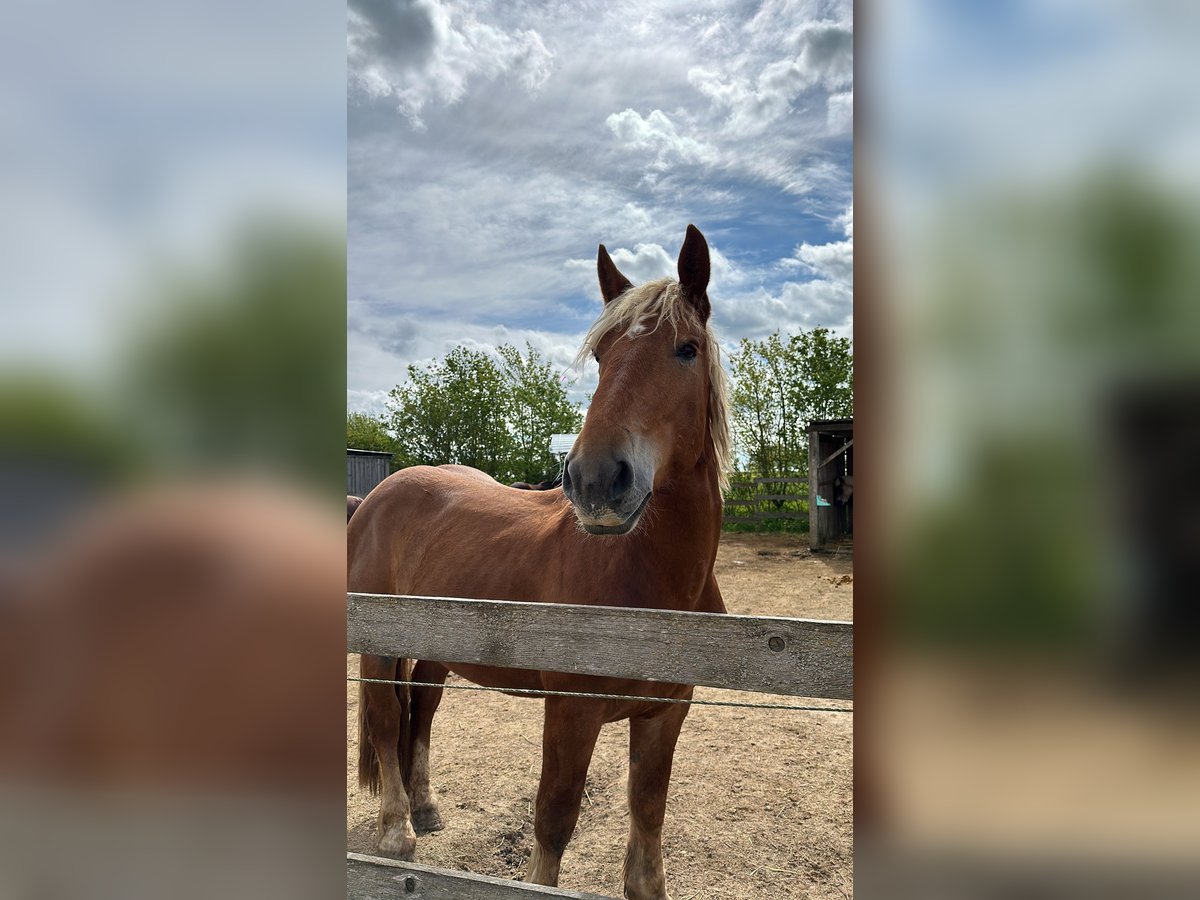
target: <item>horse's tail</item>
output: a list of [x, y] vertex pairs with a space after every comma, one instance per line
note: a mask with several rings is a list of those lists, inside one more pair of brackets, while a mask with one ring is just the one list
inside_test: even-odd
[[359, 744], [358, 765], [358, 778], [359, 786], [369, 790], [372, 795], [378, 795], [381, 785], [380, 764], [370, 734], [369, 721], [367, 714], [367, 684], [360, 681], [358, 704], [358, 740]]
[[[370, 733], [370, 721], [367, 715], [367, 683], [359, 682], [359, 698], [358, 739], [359, 743], [358, 766], [358, 786], [369, 790], [372, 795], [378, 795], [381, 788], [381, 772], [379, 760]], [[400, 725], [398, 749], [402, 778], [406, 778], [411, 766], [411, 744], [410, 697], [408, 685], [394, 685], [400, 707]], [[409, 681], [411, 661], [397, 659], [391, 671], [385, 673], [385, 677]]]
[[[400, 722], [398, 756], [402, 778], [407, 785], [411, 769], [412, 749], [411, 728], [411, 688], [407, 685], [395, 685], [400, 707]], [[415, 667], [415, 661], [400, 658], [397, 662], [397, 680], [404, 681], [412, 680], [412, 674]]]

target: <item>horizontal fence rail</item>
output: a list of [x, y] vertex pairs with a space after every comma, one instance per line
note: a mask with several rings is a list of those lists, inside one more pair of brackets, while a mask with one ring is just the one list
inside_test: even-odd
[[845, 700], [853, 698], [853, 627], [851, 623], [617, 607], [350, 593], [347, 597], [347, 649], [352, 652], [407, 658], [678, 683], [806, 697]]
[[[828, 699], [853, 698], [853, 627], [851, 623], [645, 609], [376, 594], [347, 594], [347, 651], [399, 657], [682, 683]], [[353, 900], [388, 900], [397, 896], [417, 900], [613, 900], [600, 895], [553, 888], [351, 853], [347, 853], [347, 897]]]
[[562, 900], [613, 900], [602, 895], [539, 886], [470, 873], [449, 871], [422, 865], [347, 852], [347, 897], [353, 900], [394, 900], [399, 897], [415, 900], [533, 900], [555, 898]]
[[809, 518], [808, 477], [759, 477], [748, 479], [735, 477], [724, 499], [724, 513], [723, 520], [725, 524], [746, 524], [759, 525], [769, 521], [782, 519], [805, 520]]

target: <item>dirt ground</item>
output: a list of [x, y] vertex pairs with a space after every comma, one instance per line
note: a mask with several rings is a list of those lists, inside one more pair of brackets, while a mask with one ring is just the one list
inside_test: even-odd
[[[674, 900], [850, 897], [852, 893], [852, 715], [836, 713], [694, 707], [686, 720], [677, 749], [664, 830], [664, 855], [668, 886]], [[522, 877], [533, 839], [532, 804], [539, 776], [542, 702], [491, 693], [447, 690], [435, 721], [431, 747], [432, 780], [447, 828], [418, 838], [417, 862], [506, 878]], [[725, 534], [719, 550], [715, 572], [730, 613], [852, 620], [852, 551], [811, 555], [804, 535]], [[628, 722], [605, 726], [591, 762], [580, 819], [563, 859], [560, 886], [620, 898], [622, 861], [628, 825], [625, 797]], [[357, 787], [357, 683], [348, 682], [347, 826], [349, 850], [372, 854], [378, 801]], [[804, 704], [802, 699], [697, 688], [695, 698]], [[357, 656], [349, 658], [348, 673], [357, 674]]]

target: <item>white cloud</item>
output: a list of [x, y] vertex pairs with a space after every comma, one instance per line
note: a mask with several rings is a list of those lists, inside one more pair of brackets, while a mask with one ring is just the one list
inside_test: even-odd
[[480, 21], [468, 5], [434, 0], [351, 0], [348, 10], [348, 59], [351, 85], [371, 98], [390, 98], [414, 127], [424, 128], [422, 112], [429, 103], [455, 104], [465, 96], [473, 79], [493, 80], [510, 74], [527, 90], [534, 93], [551, 75], [554, 56], [536, 29], [505, 29]]
[[[673, 254], [657, 243], [638, 243], [632, 250], [622, 247], [607, 247], [610, 256], [617, 267], [632, 283], [637, 284], [665, 277], [678, 278], [678, 260], [677, 251]], [[710, 241], [710, 285], [719, 286], [722, 291], [731, 291], [750, 280], [757, 278], [757, 273], [751, 273], [735, 265], [718, 249]], [[575, 258], [567, 261], [566, 266], [570, 269], [586, 273], [592, 286], [596, 281], [596, 261], [592, 259]]]
[[383, 411], [389, 390], [407, 379], [407, 365], [425, 366], [459, 346], [491, 352], [503, 343], [524, 349], [527, 342], [556, 370], [565, 376], [564, 383], [572, 400], [581, 401], [595, 386], [595, 371], [577, 373], [570, 371], [587, 327], [575, 332], [557, 332], [535, 328], [520, 328], [471, 322], [447, 316], [435, 317], [405, 315], [396, 317], [372, 312], [352, 303], [347, 342], [348, 379], [348, 406], [350, 410], [376, 414]]
[[835, 223], [839, 225], [843, 230], [847, 237], [853, 238], [853, 204], [851, 204], [844, 213], [840, 215], [835, 219]]
[[715, 157], [713, 148], [693, 138], [679, 134], [674, 124], [661, 110], [655, 109], [645, 118], [630, 107], [619, 113], [614, 113], [607, 117], [606, 125], [620, 141], [633, 148], [654, 150], [657, 155], [657, 166], [664, 167], [673, 159], [686, 162], [712, 161]]
[[788, 281], [773, 290], [762, 288], [740, 295], [723, 298], [713, 306], [714, 321], [721, 336], [760, 339], [777, 330], [788, 334], [821, 326], [842, 334], [848, 334], [852, 323], [853, 301], [852, 287], [847, 283], [822, 279], [802, 282]]
[[853, 306], [853, 205], [832, 221], [847, 235], [846, 239], [817, 244], [804, 241], [795, 248], [792, 256], [778, 261], [775, 271], [803, 273], [813, 276], [809, 281], [785, 280], [773, 290], [762, 288], [730, 297], [727, 304], [715, 307], [715, 314], [724, 331], [751, 338], [761, 338], [778, 329], [786, 332], [823, 326], [848, 337], [851, 329]]
[[853, 284], [853, 204], [832, 220], [845, 234], [847, 239], [819, 244], [804, 242], [796, 247], [792, 256], [780, 261], [779, 265], [784, 270], [806, 270], [819, 278], [851, 288]]
[[618, 247], [611, 255], [615, 264], [628, 278], [636, 284], [659, 278], [670, 277], [675, 274], [676, 260], [669, 255], [665, 249], [657, 244], [637, 244], [633, 251]]
[[[849, 23], [824, 21], [805, 23], [789, 40], [789, 56], [760, 64], [750, 55], [735, 59], [725, 75], [708, 67], [694, 67], [687, 72], [690, 83], [711, 100], [715, 108], [729, 113], [724, 127], [727, 132], [747, 136], [761, 133], [791, 113], [797, 100], [808, 90], [818, 87], [828, 92], [844, 92], [851, 83], [853, 71], [853, 33]], [[757, 74], [750, 76], [739, 73], [746, 68]], [[839, 114], [846, 101], [840, 99], [837, 103]]]
[[797, 247], [796, 256], [799, 261], [820, 277], [830, 281], [853, 284], [853, 244], [852, 239], [819, 245], [804, 243]]
[[853, 123], [853, 90], [831, 94], [827, 99], [827, 121], [829, 133], [833, 135], [851, 134]]
[[798, 70], [809, 83], [821, 83], [829, 91], [850, 86], [853, 74], [853, 34], [850, 25], [845, 22], [822, 21], [807, 23], [795, 33], [793, 44], [800, 49], [794, 63]]
[[[826, 102], [838, 66], [822, 55], [805, 18], [842, 15], [827, 3], [773, 3], [778, 15], [750, 30], [754, 9], [700, 0], [681, 14], [678, 0], [603, 5], [589, 11], [587, 25], [539, 4], [474, 3], [468, 16], [455, 2], [408, 4], [428, 16], [428, 41], [375, 38], [374, 59], [390, 46], [393, 81], [375, 100], [361, 88], [350, 109], [349, 204], [350, 390], [365, 403], [403, 378], [405, 364], [441, 357], [456, 344], [532, 343], [566, 367], [600, 307], [594, 254], [601, 241], [633, 282], [673, 275], [686, 224], [695, 223], [708, 237], [712, 262], [711, 296], [719, 332], [729, 339], [849, 320], [849, 286], [822, 276], [835, 274], [836, 251], [814, 249], [807, 260], [796, 254], [805, 243], [819, 249], [831, 236], [824, 225], [850, 204], [849, 140], [829, 132]], [[731, 109], [698, 90], [687, 74], [701, 66], [712, 75], [711, 89], [750, 87], [773, 62], [786, 82], [787, 66], [810, 66], [812, 85], [771, 127], [751, 137], [724, 128]], [[516, 61], [508, 68], [465, 59], [456, 81], [438, 68], [456, 52], [445, 28], [480, 35], [484, 25], [496, 42], [484, 55], [507, 65], [505, 51], [531, 33], [553, 54], [550, 78]], [[425, 130], [414, 132], [406, 118], [418, 105]], [[408, 109], [401, 107], [394, 86], [415, 91]], [[591, 375], [570, 388], [579, 398]], [[791, 41], [799, 34], [816, 49]]]

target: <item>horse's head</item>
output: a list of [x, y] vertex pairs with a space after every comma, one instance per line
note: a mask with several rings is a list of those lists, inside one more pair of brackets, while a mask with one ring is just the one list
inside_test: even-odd
[[600, 364], [599, 383], [585, 422], [563, 469], [563, 489], [584, 529], [593, 534], [624, 534], [635, 527], [655, 491], [667, 489], [683, 476], [703, 477], [697, 470], [707, 462], [722, 484], [729, 453], [729, 437], [725, 414], [724, 375], [719, 362], [719, 347], [708, 325], [710, 307], [707, 292], [710, 270], [709, 250], [701, 233], [689, 224], [678, 262], [679, 282], [664, 278], [635, 288], [616, 267], [602, 244], [598, 252], [598, 273], [605, 309], [587, 336], [581, 356], [590, 352]]

